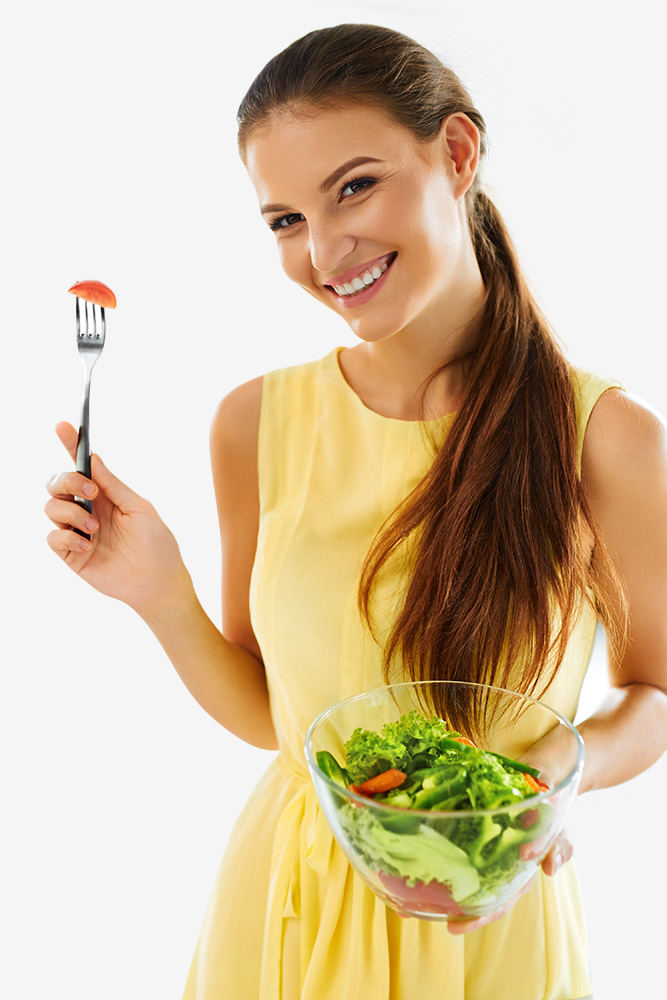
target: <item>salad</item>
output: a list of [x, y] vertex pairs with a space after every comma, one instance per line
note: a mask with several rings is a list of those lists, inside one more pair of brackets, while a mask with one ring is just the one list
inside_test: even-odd
[[[513, 877], [526, 868], [521, 846], [539, 839], [550, 826], [553, 808], [544, 797], [531, 804], [530, 798], [551, 788], [530, 765], [475, 746], [471, 740], [448, 727], [446, 721], [413, 710], [395, 722], [385, 724], [379, 732], [357, 728], [344, 745], [345, 760], [340, 763], [328, 750], [316, 753], [317, 766], [335, 783], [361, 796], [396, 809], [366, 809], [361, 802], [338, 796], [337, 816], [350, 845], [378, 877], [391, 897], [405, 904], [416, 903], [442, 913], [460, 915], [482, 906], [512, 884]], [[461, 817], [423, 814], [466, 811]], [[504, 811], [470, 816], [469, 810], [500, 810]]]

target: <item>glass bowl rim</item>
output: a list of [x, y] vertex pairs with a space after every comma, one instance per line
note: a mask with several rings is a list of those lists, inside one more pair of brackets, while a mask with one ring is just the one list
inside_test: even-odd
[[[304, 751], [309, 768], [314, 771], [337, 793], [348, 797], [350, 801], [387, 811], [391, 814], [404, 814], [408, 812], [412, 815], [424, 817], [468, 818], [486, 815], [513, 814], [533, 807], [533, 803], [541, 802], [557, 794], [570, 783], [583, 768], [585, 760], [585, 746], [582, 738], [573, 723], [555, 709], [530, 695], [496, 686], [476, 682], [445, 679], [441, 680], [409, 681], [383, 685], [342, 699], [327, 707], [313, 720], [308, 728], [304, 743]], [[329, 715], [346, 704], [365, 699], [374, 694], [379, 694], [400, 688], [425, 686], [436, 684], [457, 684], [487, 689], [521, 698], [549, 711], [571, 731], [577, 746], [577, 758], [573, 767], [563, 779], [552, 788], [529, 797], [523, 801], [492, 809], [452, 810], [448, 811], [415, 809], [393, 806], [353, 792], [334, 781], [320, 769], [310, 752], [310, 745], [314, 728]]]

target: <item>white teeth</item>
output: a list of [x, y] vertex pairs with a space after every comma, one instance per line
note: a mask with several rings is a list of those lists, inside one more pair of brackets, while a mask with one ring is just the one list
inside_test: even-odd
[[376, 265], [368, 271], [352, 279], [352, 282], [347, 282], [343, 285], [333, 285], [335, 292], [340, 296], [348, 296], [353, 295], [369, 286], [375, 281], [382, 276], [389, 266], [387, 262], [384, 262], [380, 265]]

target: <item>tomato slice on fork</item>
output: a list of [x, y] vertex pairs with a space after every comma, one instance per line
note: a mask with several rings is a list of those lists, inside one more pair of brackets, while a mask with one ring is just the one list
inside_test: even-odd
[[105, 284], [99, 281], [93, 280], [84, 280], [73, 285], [68, 291], [78, 297], [87, 301], [105, 308], [115, 308], [117, 303], [116, 298], [112, 290]]

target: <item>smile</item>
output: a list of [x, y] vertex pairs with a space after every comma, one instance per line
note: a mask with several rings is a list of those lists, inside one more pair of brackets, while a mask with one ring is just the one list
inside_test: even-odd
[[370, 289], [375, 283], [381, 279], [393, 262], [397, 255], [395, 252], [384, 256], [369, 265], [364, 265], [354, 276], [350, 276], [350, 271], [341, 274], [336, 282], [332, 282], [327, 286], [341, 298], [349, 299], [357, 297], [361, 293]]

